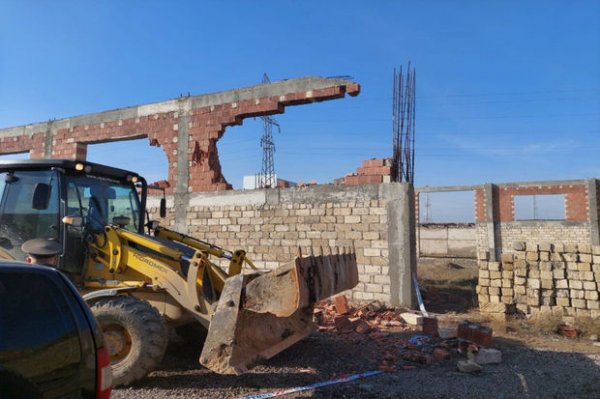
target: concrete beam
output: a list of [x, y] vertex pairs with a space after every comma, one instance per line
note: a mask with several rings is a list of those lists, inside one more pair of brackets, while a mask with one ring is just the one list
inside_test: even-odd
[[[304, 102], [322, 101], [330, 98], [310, 97], [310, 93], [315, 90], [339, 87], [343, 87], [346, 94], [357, 95], [360, 90], [359, 85], [347, 80], [319, 77], [304, 77], [251, 86], [208, 94], [179, 98], [141, 105], [122, 108], [44, 122], [0, 129], [0, 137], [10, 137], [26, 135], [31, 135], [36, 132], [55, 131], [59, 129], [110, 122], [153, 115], [158, 113], [179, 112], [183, 102], [186, 109], [191, 109], [206, 106], [226, 104], [243, 100], [257, 99], [276, 96], [280, 97], [281, 103], [289, 100], [285, 96], [307, 91], [307, 97]], [[291, 105], [295, 104], [293, 100], [289, 99]]]
[[486, 210], [487, 235], [488, 237], [488, 246], [489, 256], [491, 261], [497, 261], [496, 246], [496, 236], [495, 232], [496, 226], [495, 220], [494, 203], [494, 198], [493, 194], [494, 190], [494, 184], [488, 183], [484, 185], [485, 206]]
[[484, 186], [480, 185], [456, 185], [454, 186], [440, 186], [428, 187], [430, 186], [420, 187], [415, 189], [415, 193], [419, 194], [420, 193], [444, 192], [467, 191], [472, 191], [480, 189]]

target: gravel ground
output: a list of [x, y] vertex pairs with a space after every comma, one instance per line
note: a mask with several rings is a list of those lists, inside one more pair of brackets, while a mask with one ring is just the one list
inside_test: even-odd
[[[289, 395], [282, 397], [339, 398], [576, 398], [600, 398], [600, 347], [578, 345], [578, 352], [568, 349], [545, 349], [529, 348], [518, 341], [507, 338], [495, 338], [495, 345], [503, 354], [503, 363], [496, 365], [486, 365], [479, 375], [462, 374], [456, 370], [457, 355], [452, 359], [428, 365], [416, 364], [401, 360], [396, 363], [398, 371]], [[417, 333], [403, 332], [391, 333], [386, 343], [355, 334], [343, 335], [328, 331], [315, 333], [264, 364], [241, 376], [223, 376], [209, 372], [197, 363], [199, 349], [193, 350], [180, 341], [174, 340], [170, 345], [166, 356], [159, 369], [131, 387], [114, 390], [112, 398], [237, 398], [326, 381], [343, 375], [376, 370], [394, 339], [401, 340]]]

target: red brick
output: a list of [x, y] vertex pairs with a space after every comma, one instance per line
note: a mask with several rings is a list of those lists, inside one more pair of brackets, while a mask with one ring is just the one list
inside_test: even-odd
[[341, 333], [349, 332], [353, 331], [354, 327], [352, 323], [347, 316], [341, 315], [339, 315], [334, 318], [334, 324], [336, 328], [337, 331]]
[[349, 307], [347, 297], [344, 295], [339, 295], [335, 297], [335, 301], [336, 311], [339, 314], [347, 314], [349, 310]]
[[439, 361], [447, 360], [451, 358], [451, 356], [450, 352], [444, 349], [440, 348], [435, 348], [432, 354], [435, 359]]
[[430, 335], [434, 337], [438, 336], [438, 321], [436, 318], [428, 317], [423, 317], [423, 321], [422, 328], [423, 333]]

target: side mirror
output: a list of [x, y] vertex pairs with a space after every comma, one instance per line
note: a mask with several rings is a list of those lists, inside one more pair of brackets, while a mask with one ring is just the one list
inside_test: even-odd
[[32, 208], [38, 210], [44, 210], [48, 208], [50, 197], [51, 190], [51, 186], [45, 183], [37, 183], [34, 190], [32, 201]]
[[160, 217], [162, 218], [166, 217], [166, 200], [165, 198], [161, 198], [160, 202], [160, 206], [159, 213]]

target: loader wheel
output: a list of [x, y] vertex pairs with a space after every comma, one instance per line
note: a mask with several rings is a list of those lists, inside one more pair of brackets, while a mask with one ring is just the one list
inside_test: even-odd
[[168, 330], [164, 320], [157, 310], [147, 302], [128, 296], [119, 296], [97, 301], [91, 308], [92, 312], [103, 330], [105, 343], [111, 356], [111, 361], [114, 386], [127, 385], [142, 378], [160, 363], [164, 355], [168, 341]]

